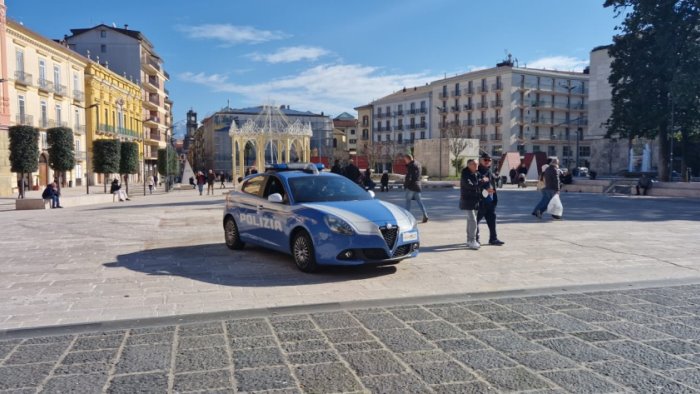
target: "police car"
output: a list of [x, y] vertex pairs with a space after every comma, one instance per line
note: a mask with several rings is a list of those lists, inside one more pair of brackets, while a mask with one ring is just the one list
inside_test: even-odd
[[345, 177], [327, 172], [320, 172], [322, 165], [294, 163], [272, 165], [263, 173], [245, 177], [239, 189], [227, 194], [223, 222], [226, 244], [230, 249], [239, 250], [249, 243], [291, 254], [298, 268], [305, 272], [313, 272], [321, 265], [357, 265], [368, 264], [379, 265], [394, 264], [404, 259], [417, 256], [419, 247], [419, 234], [414, 216], [407, 211], [390, 203], [374, 199], [373, 192], [365, 190]]

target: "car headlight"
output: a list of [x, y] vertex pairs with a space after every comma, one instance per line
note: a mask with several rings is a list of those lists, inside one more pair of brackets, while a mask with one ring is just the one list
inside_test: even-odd
[[350, 225], [345, 221], [335, 216], [327, 215], [325, 218], [325, 222], [331, 231], [339, 234], [348, 235], [353, 235], [354, 231]]

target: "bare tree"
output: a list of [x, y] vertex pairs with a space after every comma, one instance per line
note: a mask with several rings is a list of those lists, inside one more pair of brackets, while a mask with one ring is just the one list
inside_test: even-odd
[[451, 122], [443, 129], [443, 136], [447, 139], [448, 145], [448, 150], [450, 154], [450, 164], [455, 170], [455, 174], [459, 174], [464, 166], [464, 157], [460, 156], [463, 151], [469, 146], [467, 127], [456, 122]]

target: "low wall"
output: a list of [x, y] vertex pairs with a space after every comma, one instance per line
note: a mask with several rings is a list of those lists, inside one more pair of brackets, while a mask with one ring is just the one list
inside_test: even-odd
[[610, 184], [610, 180], [601, 180], [579, 179], [574, 178], [573, 184], [562, 185], [562, 191], [565, 192], [603, 193]]
[[652, 196], [667, 197], [679, 197], [700, 198], [700, 183], [694, 182], [689, 183], [671, 182], [654, 182], [652, 186], [648, 191], [648, 195]]
[[[62, 197], [60, 199], [61, 206], [66, 208], [87, 205], [109, 203], [113, 202], [113, 194], [91, 194], [89, 195], [85, 195]], [[16, 210], [50, 209], [50, 202], [46, 202], [41, 198], [25, 198], [25, 199], [16, 199]]]

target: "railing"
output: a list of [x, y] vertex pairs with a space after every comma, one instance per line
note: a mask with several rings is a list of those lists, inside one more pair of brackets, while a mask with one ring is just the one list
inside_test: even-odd
[[454, 97], [459, 97], [461, 94], [461, 90], [454, 90], [452, 91], [451, 92], [451, 96]]
[[158, 78], [156, 77], [149, 76], [147, 80], [149, 84], [150, 84], [158, 88], [160, 87], [159, 84]]
[[491, 140], [495, 141], [499, 141], [502, 140], [503, 135], [499, 133], [491, 135]]
[[99, 124], [98, 127], [98, 131], [108, 133], [115, 133], [115, 127], [111, 125], [105, 124]]
[[76, 124], [73, 128], [73, 131], [79, 133], [85, 133], [86, 129], [85, 125]]
[[48, 80], [44, 78], [40, 78], [38, 81], [38, 88], [42, 90], [49, 91], [53, 90], [53, 82], [49, 81]]
[[479, 109], [487, 109], [488, 107], [488, 102], [479, 102], [481, 103], [476, 103], [476, 108]]
[[448, 111], [448, 109], [444, 107], [438, 107], [438, 112], [441, 113], [447, 113]]
[[21, 125], [33, 126], [33, 118], [31, 115], [23, 114], [17, 114], [16, 117], [16, 124]]
[[158, 96], [157, 95], [155, 96], [149, 96], [149, 97], [148, 101], [156, 105], [160, 105], [160, 101]]
[[394, 127], [394, 130], [404, 130], [404, 129], [403, 125], [398, 125]]
[[477, 87], [477, 93], [487, 93], [489, 91], [488, 86], [481, 86]]
[[373, 130], [377, 132], [380, 132], [385, 131], [383, 127], [379, 126], [380, 127], [375, 127]]
[[377, 118], [383, 118], [384, 116], [385, 115], [381, 112], [379, 112], [375, 114], [374, 117]]
[[409, 114], [417, 114], [418, 112], [418, 110], [414, 108], [409, 110]]
[[396, 113], [397, 116], [403, 116], [404, 113], [403, 110], [397, 110]]
[[546, 85], [540, 84], [536, 89], [536, 90], [545, 91], [554, 91], [554, 89], [553, 85]]
[[474, 105], [472, 104], [465, 104], [463, 107], [465, 111], [470, 111], [474, 109]]
[[448, 98], [449, 97], [448, 92], [440, 92], [439, 94], [439, 98], [442, 99]]
[[157, 116], [149, 116], [147, 119], [147, 121], [151, 122], [158, 123], [160, 122], [160, 118]]
[[501, 124], [503, 119], [502, 117], [492, 117], [491, 120], [491, 124]]
[[419, 123], [421, 124], [416, 124], [416, 128], [419, 129], [423, 129], [427, 128], [427, 124], [425, 123]]
[[68, 128], [69, 126], [67, 121], [59, 121], [61, 122], [57, 122], [59, 126], [59, 127], [63, 127]]
[[474, 94], [474, 90], [472, 86], [471, 88], [464, 89], [464, 94], [466, 95], [470, 95]]
[[140, 132], [123, 127], [117, 127], [116, 129], [118, 133], [118, 134], [134, 138], [137, 138], [141, 136], [141, 132]]
[[531, 106], [534, 107], [551, 107], [551, 102], [549, 102], [542, 100], [535, 100], [531, 102]]
[[149, 139], [154, 140], [160, 141], [161, 137], [161, 133], [159, 132], [153, 132], [149, 133]]
[[501, 100], [495, 100], [491, 101], [491, 107], [494, 108], [499, 108], [503, 106], [503, 101]]
[[499, 91], [503, 89], [503, 84], [501, 83], [496, 83], [491, 85], [493, 91]]
[[464, 120], [462, 123], [463, 126], [472, 126], [474, 125], [474, 121], [470, 119], [468, 120]]
[[488, 123], [487, 120], [488, 119], [475, 119], [475, 125], [486, 125]]
[[423, 107], [419, 109], [419, 110], [421, 114], [425, 114], [427, 111], [427, 109]]
[[17, 82], [26, 85], [31, 85], [32, 83], [32, 74], [27, 73], [23, 71], [15, 71], [14, 75], [16, 83]]
[[73, 98], [78, 101], [83, 101], [84, 99], [84, 92], [79, 90], [73, 90]]
[[483, 134], [479, 136], [479, 140], [482, 142], [484, 142], [488, 140], [487, 135]]
[[157, 159], [158, 157], [157, 151], [151, 151], [144, 157], [152, 159]]
[[67, 94], [67, 88], [65, 85], [55, 84], [53, 90], [56, 95], [66, 96]]
[[460, 107], [458, 106], [452, 106], [451, 109], [452, 112], [460, 112]]
[[40, 128], [44, 128], [44, 129], [49, 127], [49, 122], [48, 118], [43, 117], [39, 119], [39, 123], [38, 127]]
[[416, 128], [416, 124], [411, 124], [407, 127], [411, 130], [415, 130]]
[[149, 56], [147, 60], [147, 64], [160, 71], [160, 66], [157, 60], [156, 61], [153, 57]]
[[569, 104], [568, 108], [575, 110], [584, 110], [587, 108], [586, 104], [582, 103], [575, 103]]

